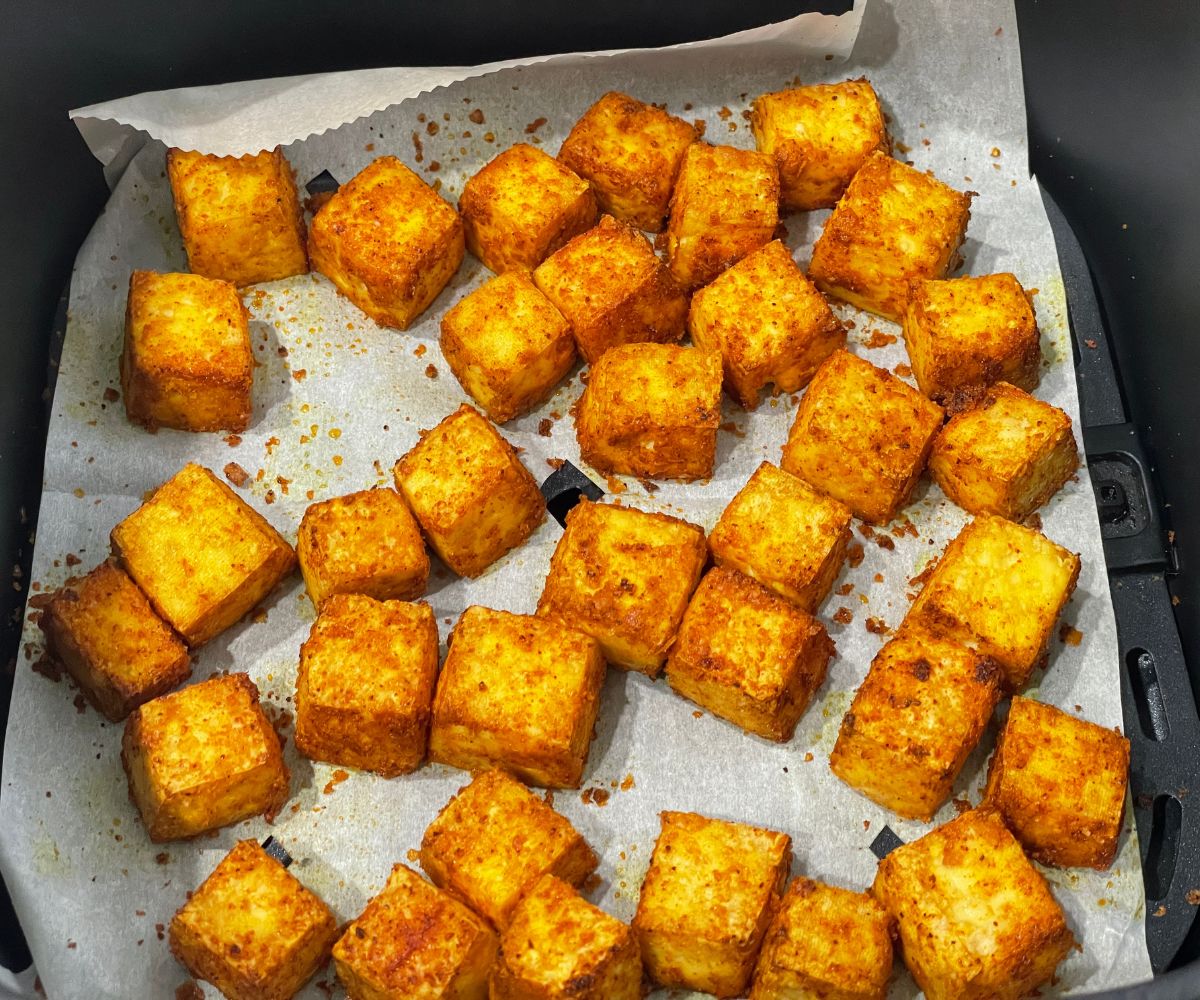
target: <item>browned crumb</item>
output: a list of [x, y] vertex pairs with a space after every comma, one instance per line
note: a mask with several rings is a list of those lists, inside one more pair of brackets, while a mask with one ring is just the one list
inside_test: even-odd
[[45, 677], [54, 682], [59, 682], [63, 676], [63, 671], [60, 665], [45, 655], [31, 663], [31, 669], [35, 672]]
[[307, 373], [306, 369], [297, 369], [292, 371], [291, 376], [296, 382], [302, 382], [307, 377]]
[[853, 619], [853, 612], [847, 607], [842, 606], [838, 608], [832, 617], [835, 622], [845, 625], [850, 623]]
[[331, 778], [323, 788], [323, 792], [326, 796], [332, 794], [336, 786], [348, 779], [349, 773], [343, 769], [339, 768], [332, 772]]
[[540, 128], [546, 124], [547, 120], [545, 117], [539, 117], [526, 125], [524, 130], [526, 134], [535, 134]]
[[231, 448], [239, 446], [242, 442], [242, 438], [237, 434], [232, 433], [225, 436], [224, 441]]
[[874, 582], [879, 583], [883, 583], [884, 579], [883, 574], [876, 572], [873, 577]]
[[853, 568], [861, 564], [865, 556], [865, 552], [863, 546], [857, 542], [852, 542], [847, 546], [846, 553], [847, 562]]
[[539, 435], [546, 437], [551, 436], [553, 426], [553, 422], [548, 418], [544, 418], [539, 422], [538, 429]]
[[1059, 630], [1059, 639], [1065, 644], [1071, 646], [1079, 646], [1083, 637], [1083, 633], [1070, 625], [1063, 622]]
[[910, 377], [914, 374], [911, 366], [905, 363], [898, 363], [893, 369], [895, 374], [902, 377]]
[[635, 781], [632, 773], [628, 773], [621, 782], [619, 787], [621, 791], [628, 791], [635, 787]]
[[415, 151], [415, 161], [419, 163], [423, 162], [424, 157], [422, 141], [418, 132], [414, 131], [412, 134], [412, 140]]
[[111, 387], [106, 387], [102, 395], [107, 402], [115, 402], [120, 399], [120, 395], [118, 391]]
[[702, 138], [705, 134], [707, 125], [706, 120], [702, 119], [695, 119], [692, 123], [697, 133], [697, 138]]
[[908, 582], [910, 586], [919, 587], [923, 586], [928, 580], [936, 568], [936, 561], [931, 561], [920, 573], [912, 578], [910, 578]]
[[431, 172], [436, 172], [440, 171], [441, 167], [440, 161], [435, 160], [431, 161], [426, 169]]
[[432, 364], [428, 364], [424, 373], [427, 378], [434, 379], [438, 378], [438, 369]]
[[244, 487], [249, 480], [250, 475], [240, 464], [233, 462], [225, 464], [223, 471], [226, 478], [232, 485], [239, 488]]
[[638, 479], [639, 483], [647, 493], [652, 494], [656, 492], [660, 489], [659, 485], [648, 479]]
[[613, 476], [606, 476], [606, 481], [609, 491], [617, 496], [627, 491], [626, 485], [618, 479]]
[[804, 762], [812, 762], [814, 759], [814, 755], [810, 752], [806, 752], [804, 758]]
[[163, 851], [155, 854], [155, 860], [158, 865], [166, 865], [170, 860], [169, 852]]
[[863, 343], [866, 348], [871, 349], [875, 349], [885, 347], [895, 343], [898, 338], [894, 335], [885, 333], [878, 329], [873, 329], [868, 337]]
[[882, 619], [875, 617], [868, 617], [865, 622], [865, 626], [868, 631], [874, 634], [883, 635], [889, 634], [892, 631]]
[[698, 719], [702, 718], [704, 714], [701, 710], [695, 710], [692, 712], [693, 718]]
[[165, 939], [165, 925], [161, 923], [155, 923], [155, 930], [157, 939], [161, 941]]
[[427, 351], [427, 346], [423, 343], [419, 343], [413, 351], [414, 356], [418, 358], [423, 357]]
[[566, 460], [561, 458], [553, 457], [545, 459], [548, 466], [550, 466], [553, 470], [557, 470], [562, 467]]
[[839, 596], [845, 596], [850, 594], [853, 590], [853, 584], [847, 581], [835, 590], [835, 594]]
[[1200, 889], [1194, 888], [1188, 891], [1186, 895], [1186, 901], [1191, 905], [1195, 906], [1200, 905]]
[[74, 567], [80, 565], [82, 561], [80, 557], [74, 553], [67, 553], [64, 560], [67, 567]]
[[608, 790], [601, 788], [589, 788], [584, 790], [581, 796], [581, 801], [585, 804], [603, 807], [607, 804], [611, 794]]
[[485, 123], [485, 116], [481, 109], [477, 108], [469, 112], [468, 119], [473, 123], [479, 125]]
[[274, 489], [269, 489], [264, 496], [264, 502], [268, 504], [274, 504], [276, 500], [276, 495]]
[[954, 798], [951, 800], [953, 806], [958, 814], [961, 815], [971, 810], [972, 806], [968, 800], [964, 798]]

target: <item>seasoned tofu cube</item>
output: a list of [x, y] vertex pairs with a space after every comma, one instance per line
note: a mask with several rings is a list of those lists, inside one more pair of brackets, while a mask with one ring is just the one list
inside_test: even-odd
[[296, 687], [296, 748], [308, 758], [368, 770], [389, 777], [414, 771], [425, 757], [438, 658], [438, 629], [429, 605], [377, 600], [363, 595], [337, 594], [325, 602], [301, 650]]
[[574, 239], [538, 267], [533, 276], [536, 284], [570, 323], [579, 352], [589, 364], [594, 364], [610, 348], [635, 342], [674, 343], [683, 337], [688, 306], [686, 292], [677, 284], [641, 233], [605, 214], [598, 225]]
[[465, 404], [427, 433], [394, 467], [396, 485], [419, 522], [431, 547], [454, 573], [475, 578], [506, 553], [524, 542], [544, 519], [546, 510], [538, 485], [506, 439], [474, 408]]
[[766, 153], [696, 142], [686, 149], [672, 195], [667, 233], [667, 249], [670, 272], [683, 287], [692, 288], [706, 284], [731, 265], [773, 239], [779, 218], [780, 181], [774, 158]]
[[829, 218], [814, 246], [808, 276], [824, 293], [898, 322], [906, 309], [910, 283], [923, 279], [941, 279], [961, 262], [958, 252], [968, 225], [972, 193], [960, 193], [935, 178], [879, 152], [872, 152], [855, 175]]
[[807, 613], [737, 571], [716, 567], [702, 579], [688, 607], [665, 668], [671, 688], [702, 707], [756, 735], [781, 742], [791, 740], [796, 724], [824, 679], [834, 647], [823, 626]]
[[433, 886], [404, 864], [395, 864], [383, 890], [370, 901], [361, 915], [350, 923], [332, 950], [336, 971], [351, 1000], [487, 1000], [487, 977], [497, 952], [498, 938], [486, 922], [465, 906]]
[[328, 959], [338, 933], [337, 922], [328, 907], [253, 840], [240, 840], [177, 912], [168, 927], [171, 951], [195, 978], [210, 982], [229, 1000], [284, 1000], [293, 996]]
[[490, 280], [457, 303], [441, 320], [440, 346], [447, 363], [462, 386], [495, 423], [503, 423], [530, 411], [549, 396], [575, 363], [576, 351], [570, 325], [555, 306], [539, 291], [526, 271], [511, 271]]
[[417, 522], [397, 491], [378, 487], [315, 503], [306, 508], [297, 536], [297, 558], [311, 600], [318, 610], [332, 594], [361, 593], [380, 600], [413, 600], [424, 593], [429, 572], [429, 560]]
[[501, 766], [531, 784], [547, 787], [578, 788], [590, 745], [605, 673], [605, 662], [598, 642], [590, 636], [547, 619], [472, 606], [464, 612], [451, 634], [448, 654], [439, 678], [433, 708], [430, 754], [433, 760], [469, 770]]
[[191, 837], [262, 813], [270, 820], [289, 798], [289, 773], [282, 757], [279, 738], [261, 708], [257, 686], [245, 673], [224, 674], [146, 702], [130, 715], [124, 728], [121, 757], [133, 802], [137, 806], [152, 842]]
[[386, 156], [376, 159], [330, 197], [313, 219], [310, 230], [310, 254], [313, 269], [327, 276], [344, 296], [382, 326], [405, 329], [429, 306], [460, 267], [465, 251], [463, 225], [458, 213], [425, 182], [395, 157]]
[[492, 159], [465, 183], [459, 203], [468, 250], [496, 274], [516, 269], [530, 271], [574, 236], [594, 226], [598, 214], [597, 201], [588, 182], [541, 149], [524, 143], [512, 146]]
[[950, 543], [910, 610], [906, 621], [938, 630], [996, 660], [1003, 667], [1005, 691], [1018, 692], [1025, 686], [1033, 670], [1046, 662], [1050, 638], [1059, 616], [1075, 588], [1080, 570], [1080, 558], [1038, 532], [991, 515], [982, 515], [964, 527], [958, 536]]
[[750, 123], [758, 150], [773, 156], [780, 174], [782, 202], [786, 208], [805, 210], [833, 207], [871, 152], [890, 153], [891, 144], [879, 98], [868, 80], [861, 78], [838, 83], [809, 85], [762, 95], [753, 101]]
[[638, 343], [610, 349], [591, 369], [587, 387], [577, 406], [576, 427], [582, 459], [602, 472], [666, 479], [693, 480], [712, 476], [720, 417], [721, 357], [716, 353], [668, 344]]
[[985, 804], [998, 810], [1026, 851], [1040, 862], [1067, 867], [1109, 868], [1116, 855], [1124, 812], [1131, 743], [1120, 734], [1050, 706], [1025, 698], [1013, 697], [1007, 720], [989, 767]]
[[1075, 943], [1062, 911], [1047, 885], [998, 816], [991, 811], [976, 809], [895, 850], [880, 862], [871, 892], [897, 922], [902, 958], [929, 1000], [1016, 1000], [1030, 995], [1053, 976], [1056, 967]]
[[541, 798], [503, 771], [490, 769], [479, 774], [453, 797], [426, 830], [420, 849], [420, 864], [435, 884], [461, 900], [500, 929], [506, 927], [521, 897], [547, 873], [577, 887], [597, 868], [598, 858], [579, 833]]
[[233, 284], [196, 275], [135, 270], [131, 275], [127, 304], [123, 348], [118, 367], [127, 418], [152, 430], [163, 426], [186, 431], [245, 430], [252, 412], [253, 359], [248, 329], [248, 316]]
[[655, 676], [664, 662], [706, 561], [706, 546], [703, 529], [682, 519], [613, 504], [595, 504], [583, 498], [567, 515], [565, 530], [556, 547], [536, 612], [597, 638], [609, 664]]
[[666, 811], [661, 814], [661, 832], [654, 849], [632, 926], [640, 941], [644, 963], [653, 980], [662, 987], [696, 990], [724, 998], [744, 996], [769, 922], [778, 907], [791, 862], [791, 839], [787, 834], [688, 813]]
[[248, 614], [295, 566], [295, 551], [272, 526], [208, 469], [190, 462], [111, 531], [112, 550], [130, 577], [147, 596], [155, 609], [193, 648], [200, 646]]
[[609, 92], [604, 95], [577, 121], [559, 151], [558, 159], [591, 184], [602, 210], [640, 229], [658, 233], [664, 228], [672, 188], [686, 149], [699, 137], [695, 126], [658, 108], [619, 92]]
[[845, 351], [836, 351], [823, 363], [803, 396], [782, 453], [781, 468], [848, 506], [856, 516], [876, 524], [888, 523], [907, 502], [925, 466], [935, 436], [942, 424], [943, 410], [889, 372]]
[[278, 146], [274, 150], [238, 157], [212, 155], [172, 148], [167, 152], [167, 171], [174, 198], [175, 211], [192, 273], [226, 281], [240, 287], [308, 272], [303, 216], [293, 172]]

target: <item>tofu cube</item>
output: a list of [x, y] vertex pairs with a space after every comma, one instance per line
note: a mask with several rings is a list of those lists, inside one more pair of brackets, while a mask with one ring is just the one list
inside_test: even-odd
[[821, 624], [807, 613], [737, 571], [716, 567], [702, 579], [688, 607], [665, 669], [672, 690], [753, 734], [780, 742], [790, 741], [796, 725], [824, 678], [835, 647]]
[[1051, 635], [1059, 616], [1075, 588], [1080, 570], [1079, 557], [1034, 530], [991, 515], [982, 515], [964, 527], [958, 536], [950, 543], [910, 610], [906, 620], [941, 632], [997, 661], [1004, 671], [1003, 686], [1008, 693], [1021, 691], [1035, 668], [1046, 663]]
[[114, 554], [157, 611], [194, 649], [246, 616], [295, 567], [295, 552], [276, 530], [208, 469], [190, 462], [112, 530], [111, 541]]
[[279, 147], [272, 150], [239, 157], [210, 155], [173, 148], [167, 152], [167, 168], [178, 222], [191, 272], [241, 287], [308, 272], [303, 215], [293, 172]]
[[559, 160], [590, 183], [602, 210], [640, 229], [657, 233], [664, 228], [672, 189], [685, 151], [699, 137], [696, 128], [687, 122], [620, 92], [608, 92], [589, 108], [573, 127], [558, 154]]
[[662, 987], [696, 990], [722, 998], [739, 997], [746, 993], [767, 927], [779, 904], [791, 862], [791, 839], [787, 834], [688, 813], [666, 811], [661, 814], [661, 832], [653, 852], [632, 926], [640, 941], [644, 963], [652, 979]]
[[161, 426], [187, 431], [245, 430], [252, 413], [253, 358], [248, 329], [248, 316], [233, 284], [190, 274], [166, 274], [136, 270], [131, 275], [127, 304], [123, 348], [118, 369], [127, 418], [154, 431]]
[[567, 514], [565, 530], [556, 547], [536, 612], [597, 638], [609, 664], [656, 677], [675, 638], [689, 600], [701, 576], [707, 555], [703, 529], [682, 519], [613, 504], [595, 504], [583, 499]]
[[295, 697], [296, 716], [295, 741], [298, 750], [311, 759], [367, 770], [389, 777], [414, 771], [425, 757], [438, 662], [438, 629], [429, 605], [379, 600], [363, 595], [337, 594], [325, 602], [301, 650]]
[[430, 565], [418, 524], [398, 492], [379, 487], [315, 503], [306, 508], [298, 531], [297, 556], [310, 599], [318, 610], [334, 594], [364, 594], [379, 600], [413, 600], [425, 592]]
[[424, 833], [420, 851], [420, 864], [436, 885], [457, 897], [499, 929], [506, 927], [518, 903], [543, 875], [551, 874], [573, 886], [580, 886], [599, 864], [595, 853], [567, 820], [517, 780], [501, 770], [482, 771], [447, 804]]
[[578, 788], [591, 741], [605, 673], [605, 662], [598, 642], [590, 636], [547, 619], [472, 606], [464, 612], [451, 634], [448, 654], [437, 683], [429, 750], [433, 760], [471, 771], [500, 765], [530, 784], [553, 788]]
[[132, 712], [124, 727], [121, 758], [128, 780], [131, 799], [137, 807], [152, 842], [186, 838], [263, 813], [269, 821], [289, 798], [289, 773], [282, 757], [279, 738], [261, 709], [257, 686], [244, 672], [218, 676], [149, 701]]
[[330, 197], [312, 220], [309, 246], [312, 268], [327, 276], [346, 298], [382, 326], [405, 330], [430, 305], [459, 268], [465, 252], [463, 224], [457, 212], [424, 181], [395, 157], [386, 156], [376, 159]]
[[871, 892], [897, 922], [902, 958], [929, 1000], [1019, 1000], [1052, 978], [1056, 967], [1075, 943], [1062, 911], [1047, 885], [998, 816], [991, 811], [976, 809], [895, 850], [880, 862]]
[[689, 481], [712, 476], [721, 411], [721, 358], [719, 354], [670, 344], [639, 343], [613, 348], [595, 363], [576, 411], [576, 428], [582, 459], [602, 472]]
[[550, 396], [575, 363], [576, 351], [570, 325], [555, 306], [539, 291], [526, 271], [511, 271], [493, 278], [464, 298], [445, 314], [441, 322], [440, 345], [445, 359], [461, 385], [495, 423], [503, 423], [532, 410]]
[[570, 323], [579, 352], [589, 364], [595, 364], [608, 349], [634, 342], [675, 343], [683, 337], [688, 304], [686, 292], [676, 283], [643, 234], [605, 214], [596, 226], [574, 239], [538, 267], [533, 275], [536, 285]]
[[1069, 867], [1109, 868], [1115, 859], [1124, 813], [1131, 743], [1120, 734], [1048, 705], [1020, 697], [1012, 698], [1007, 721], [989, 766], [985, 804], [996, 809], [1030, 856], [1043, 863]]
[[573, 237], [593, 227], [598, 215], [597, 200], [586, 180], [539, 148], [521, 142], [498, 154], [465, 183], [459, 203], [468, 248], [480, 261], [497, 274], [516, 269], [530, 271]]
[[877, 151], [872, 153], [854, 176], [814, 244], [808, 277], [824, 293], [899, 323], [907, 305], [910, 283], [923, 279], [942, 279], [962, 261], [958, 253], [969, 219], [972, 193], [961, 193], [933, 177]]
[[327, 960], [338, 934], [337, 922], [328, 907], [253, 840], [240, 840], [177, 912], [168, 927], [171, 951], [194, 977], [209, 982], [231, 1000], [273, 1000], [293, 997]]
[[693, 288], [706, 284], [738, 260], [772, 240], [779, 221], [780, 177], [773, 157], [765, 153], [697, 142], [686, 149], [672, 195], [667, 233], [667, 251], [670, 272], [683, 287]]
[[774, 157], [780, 175], [782, 204], [789, 209], [808, 210], [833, 207], [871, 152], [891, 153], [891, 145], [882, 109], [874, 88], [866, 78], [835, 83], [810, 85], [762, 95], [753, 101], [750, 123], [758, 150]]
[[824, 362], [803, 395], [782, 454], [781, 468], [848, 506], [857, 517], [876, 524], [888, 523], [908, 501], [923, 469], [944, 416], [942, 409], [888, 371], [845, 351], [837, 351]]
[[336, 971], [351, 1000], [487, 1000], [487, 978], [498, 948], [498, 938], [486, 922], [465, 906], [433, 886], [404, 864], [395, 864], [383, 890], [371, 900], [360, 916], [350, 923], [332, 950]]
[[465, 404], [427, 433], [394, 467], [396, 485], [421, 526], [431, 547], [452, 571], [462, 576], [476, 577], [507, 552], [523, 543], [544, 519], [546, 510], [538, 485], [506, 439], [474, 408]]

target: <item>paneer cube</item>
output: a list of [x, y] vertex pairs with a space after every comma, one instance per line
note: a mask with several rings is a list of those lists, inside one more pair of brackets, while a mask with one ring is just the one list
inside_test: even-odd
[[239, 157], [211, 155], [171, 148], [167, 155], [167, 171], [174, 198], [176, 215], [192, 273], [244, 286], [308, 272], [303, 217], [293, 172], [278, 146], [273, 150]]
[[429, 605], [377, 600], [363, 595], [337, 594], [325, 602], [301, 650], [295, 697], [296, 718], [295, 741], [297, 749], [311, 759], [368, 770], [389, 777], [414, 771], [425, 757], [438, 660], [438, 629]]
[[641, 233], [605, 214], [594, 228], [575, 238], [536, 269], [533, 276], [536, 284], [570, 323], [579, 352], [589, 364], [595, 364], [608, 349], [635, 342], [674, 343], [683, 337], [688, 306], [687, 297]]
[[1124, 813], [1131, 743], [1120, 734], [1048, 705], [1020, 697], [1012, 698], [1008, 718], [989, 767], [985, 804], [998, 810], [1027, 853], [1043, 863], [1069, 867], [1109, 868], [1115, 859]]
[[318, 212], [311, 223], [309, 250], [313, 269], [327, 276], [344, 296], [382, 326], [405, 329], [430, 305], [460, 267], [465, 252], [463, 224], [457, 212], [424, 181], [394, 156], [378, 158], [340, 188]]
[[693, 295], [688, 318], [688, 329], [695, 347], [721, 354], [726, 388], [746, 409], [757, 407], [761, 390], [771, 383], [775, 394], [795, 392], [806, 386], [821, 363], [834, 351], [845, 346], [847, 332], [826, 301], [799, 269], [786, 246], [776, 239], [741, 260]]
[[582, 459], [602, 472], [656, 478], [691, 480], [712, 476], [721, 411], [721, 358], [718, 353], [666, 344], [641, 343], [612, 348], [591, 369], [587, 387], [577, 406], [576, 427]]
[[996, 660], [1003, 669], [1006, 692], [1018, 692], [1025, 686], [1033, 670], [1046, 662], [1050, 639], [1059, 615], [1076, 587], [1080, 568], [1079, 557], [1032, 529], [989, 515], [982, 515], [964, 527], [958, 536], [950, 543], [910, 610], [906, 621], [940, 631]]
[[597, 201], [588, 182], [541, 149], [524, 143], [509, 147], [486, 164], [466, 182], [459, 203], [468, 250], [496, 274], [516, 269], [531, 271], [574, 236], [593, 227], [598, 215]]
[[688, 813], [666, 811], [661, 814], [661, 832], [654, 849], [632, 926], [640, 941], [644, 963], [653, 980], [663, 987], [695, 990], [726, 998], [744, 996], [768, 925], [779, 904], [791, 862], [791, 839], [787, 834]]
[[696, 142], [686, 149], [672, 195], [667, 233], [667, 251], [670, 272], [680, 284], [689, 289], [706, 284], [728, 267], [773, 239], [779, 219], [780, 180], [774, 158], [766, 153]]
[[168, 927], [171, 952], [197, 978], [213, 984], [229, 1000], [282, 1000], [294, 996], [327, 960], [338, 934], [337, 922], [328, 907], [253, 840], [240, 840], [177, 912]]
[[207, 469], [190, 462], [111, 531], [112, 549], [131, 578], [147, 596], [155, 609], [193, 648], [200, 646], [248, 614], [295, 566], [295, 552], [282, 536], [259, 514]]
[[923, 470], [943, 418], [942, 409], [886, 370], [844, 351], [837, 351], [823, 363], [803, 396], [782, 453], [781, 468], [848, 506], [856, 516], [876, 524], [888, 523], [907, 502]]
[[961, 262], [958, 252], [968, 225], [972, 193], [960, 193], [935, 178], [879, 152], [872, 152], [855, 175], [825, 225], [814, 246], [808, 276], [824, 293], [898, 322], [904, 314], [912, 281], [943, 278]]
[[904, 961], [929, 1000], [1015, 1000], [1029, 996], [1052, 977], [1056, 967], [1075, 943], [1062, 911], [1042, 876], [1026, 858], [1016, 840], [993, 811], [976, 809], [895, 850], [880, 862], [871, 892], [898, 923], [900, 948]]
[[218, 676], [144, 703], [128, 717], [123, 734], [121, 760], [129, 781], [130, 797], [139, 810], [150, 839], [155, 842], [191, 837], [262, 813], [270, 820], [289, 798], [289, 772], [283, 760], [279, 738], [261, 708], [257, 686], [244, 672]]
[[577, 887], [597, 868], [597, 856], [570, 822], [513, 777], [498, 769], [481, 772], [449, 801], [425, 832], [420, 849], [420, 864], [435, 884], [461, 900], [501, 930], [508, 924], [517, 903], [547, 873]]
[[554, 305], [539, 291], [526, 271], [511, 271], [490, 280], [457, 303], [442, 319], [440, 342], [443, 355], [461, 386], [495, 422], [502, 423], [530, 411], [549, 396], [575, 363], [576, 351], [570, 325]]
[[681, 519], [612, 504], [595, 504], [583, 498], [567, 515], [565, 530], [556, 547], [536, 612], [597, 638], [609, 664], [656, 676], [669, 650], [706, 561], [706, 546], [703, 529]]
[[702, 707], [756, 735], [781, 742], [791, 739], [796, 725], [823, 681], [835, 647], [818, 620], [753, 580], [733, 570], [715, 567], [702, 579], [688, 607], [665, 669], [671, 688]]
[[695, 126], [658, 108], [618, 92], [609, 92], [602, 96], [575, 124], [559, 151], [558, 159], [591, 184], [602, 210], [640, 229], [658, 233], [664, 228], [672, 188], [686, 149], [699, 137]]
[[538, 485], [506, 439], [474, 408], [465, 404], [427, 433], [395, 466], [395, 483], [422, 527], [429, 544], [453, 572], [475, 578], [506, 553], [524, 542], [544, 519], [546, 510]]
[[120, 380], [127, 418], [152, 430], [162, 426], [187, 431], [245, 430], [252, 412], [253, 359], [248, 329], [248, 316], [233, 284], [190, 274], [166, 274], [137, 270], [131, 274], [125, 321], [124, 343], [119, 365]]

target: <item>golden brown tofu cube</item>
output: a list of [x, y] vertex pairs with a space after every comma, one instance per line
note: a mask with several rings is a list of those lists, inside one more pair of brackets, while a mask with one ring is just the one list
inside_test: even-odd
[[457, 303], [442, 319], [440, 344], [444, 357], [465, 391], [477, 402], [494, 422], [502, 423], [528, 412], [548, 397], [574, 364], [576, 351], [570, 325], [553, 304], [537, 288], [525, 271], [512, 271], [493, 278]]
[[1009, 692], [1021, 691], [1035, 667], [1045, 663], [1053, 627], [1075, 588], [1080, 570], [1080, 558], [1038, 532], [991, 515], [982, 515], [964, 527], [947, 548], [909, 612], [906, 621], [931, 628], [972, 647], [999, 662], [1004, 672], [1004, 688]]
[[876, 524], [888, 523], [907, 502], [923, 470], [943, 418], [943, 410], [889, 372], [845, 351], [837, 351], [823, 363], [803, 396], [782, 453], [781, 468], [848, 506], [856, 516]]
[[958, 252], [969, 222], [971, 194], [958, 192], [935, 178], [879, 152], [873, 152], [853, 178], [814, 244], [808, 276], [824, 293], [899, 323], [908, 301], [910, 283], [923, 279], [941, 279], [961, 261]]
[[460, 267], [465, 251], [463, 224], [457, 212], [416, 174], [393, 156], [378, 157], [332, 196], [311, 221], [309, 250], [313, 269], [327, 276], [344, 296], [382, 326], [405, 329], [429, 306]]
[[570, 323], [579, 352], [589, 364], [595, 364], [608, 349], [630, 343], [674, 343], [683, 337], [688, 306], [686, 292], [677, 284], [641, 233], [605, 214], [595, 227], [575, 238], [536, 269], [533, 276], [536, 284]]
[[976, 809], [893, 851], [880, 862], [871, 892], [898, 923], [900, 948], [904, 961], [929, 1000], [1017, 1000], [1031, 995], [1038, 986], [1048, 981], [1074, 942], [1063, 913], [1047, 885], [998, 816], [991, 811]]
[[295, 741], [298, 751], [313, 759], [372, 771], [389, 777], [415, 770], [425, 756], [438, 662], [438, 630], [429, 605], [377, 600], [363, 595], [338, 594], [326, 601], [301, 650], [297, 680]]
[[192, 272], [240, 286], [279, 279], [308, 272], [303, 217], [293, 172], [278, 146], [273, 150], [239, 157], [211, 155], [177, 149], [168, 150], [167, 167], [179, 226]]
[[791, 838], [786, 834], [688, 813], [666, 811], [661, 814], [661, 832], [654, 849], [632, 926], [640, 941], [644, 963], [654, 981], [664, 987], [697, 990], [723, 998], [744, 996], [769, 922], [779, 904], [791, 862]]
[[168, 930], [171, 951], [194, 977], [214, 984], [229, 1000], [289, 1000], [327, 960], [338, 934], [337, 922], [328, 907], [253, 840], [239, 841], [174, 916]]
[[672, 195], [667, 233], [667, 251], [670, 272], [683, 287], [692, 288], [706, 284], [731, 265], [773, 239], [778, 223], [780, 181], [774, 158], [765, 153], [695, 142], [686, 149]]
[[703, 529], [681, 519], [613, 504], [595, 504], [583, 499], [567, 514], [565, 530], [556, 547], [536, 612], [597, 638], [609, 664], [655, 676], [665, 660], [706, 561], [706, 546]]
[[1124, 813], [1131, 744], [1119, 733], [1075, 717], [1052, 706], [1021, 697], [1012, 698], [1008, 718], [989, 767], [985, 804], [998, 810], [1026, 851], [1040, 862], [1067, 867], [1109, 868], [1115, 858]]
[[538, 485], [506, 439], [474, 408], [465, 404], [427, 433], [394, 467], [396, 485], [419, 522], [431, 547], [454, 573], [475, 578], [506, 553], [524, 542], [544, 519], [546, 510]]
[[289, 798], [289, 772], [283, 760], [279, 739], [260, 706], [258, 688], [245, 673], [235, 673], [216, 677], [160, 697], [137, 708], [125, 722], [121, 755], [132, 799], [139, 811], [151, 840], [157, 842], [191, 837], [262, 813], [271, 819]]
[[660, 109], [618, 92], [604, 94], [577, 122], [560, 148], [558, 159], [591, 184], [602, 210], [642, 230], [660, 233], [665, 223], [672, 188], [686, 149], [699, 137], [695, 126]]
[[125, 321], [124, 343], [119, 365], [120, 381], [128, 418], [153, 430], [163, 426], [187, 431], [245, 430], [252, 412], [253, 361], [246, 312], [232, 284], [191, 274], [164, 274], [137, 270], [131, 274]]
[[588, 383], [577, 407], [576, 428], [582, 459], [602, 472], [688, 481], [712, 476], [720, 419], [721, 359], [719, 354], [676, 345], [641, 343], [612, 348], [591, 369]]
[[435, 884], [460, 899], [498, 928], [504, 929], [522, 896], [547, 873], [577, 887], [596, 869], [599, 859], [570, 822], [517, 780], [499, 769], [481, 772], [454, 796], [425, 831], [420, 850], [420, 864]]
[[350, 1000], [486, 1000], [488, 972], [496, 957], [498, 938], [484, 920], [456, 900], [434, 887], [405, 865], [396, 864], [383, 890], [370, 901], [361, 915], [351, 923], [332, 949], [336, 970]]
[[542, 150], [524, 143], [515, 145], [496, 156], [466, 182], [459, 202], [468, 250], [496, 274], [516, 269], [531, 271], [574, 236], [593, 227], [599, 214], [596, 199], [588, 182]]

